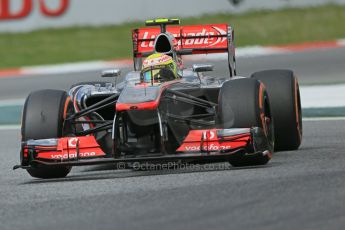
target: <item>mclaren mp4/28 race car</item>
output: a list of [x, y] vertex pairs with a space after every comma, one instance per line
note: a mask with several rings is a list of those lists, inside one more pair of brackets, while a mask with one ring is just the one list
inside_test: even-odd
[[[68, 92], [60, 90], [43, 90], [32, 92], [26, 99], [22, 116], [20, 164], [14, 167], [26, 169], [31, 176], [39, 178], [54, 178], [65, 177], [73, 166], [125, 163], [129, 167], [135, 163], [156, 164], [171, 162], [203, 163], [228, 162], [234, 167], [264, 165], [271, 159], [274, 150], [296, 150], [300, 145], [302, 137], [302, 126], [300, 96], [298, 82], [293, 72], [289, 70], [269, 70], [257, 72], [248, 77], [239, 77], [236, 72], [234, 38], [234, 30], [226, 24], [179, 26], [179, 19], [158, 19], [145, 21], [148, 27], [132, 30], [134, 69], [122, 78], [120, 70], [107, 70], [102, 73], [102, 77], [114, 77], [114, 82], [84, 82], [73, 85]], [[183, 68], [182, 57], [186, 55], [227, 53], [229, 71], [222, 76], [208, 76], [207, 72], [213, 70], [213, 66], [208, 64], [196, 64], [189, 68]]]

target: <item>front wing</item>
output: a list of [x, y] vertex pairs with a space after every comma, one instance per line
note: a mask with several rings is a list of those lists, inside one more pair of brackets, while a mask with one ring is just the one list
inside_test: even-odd
[[155, 154], [135, 156], [136, 155], [116, 157], [110, 153], [105, 154], [93, 136], [69, 137], [54, 139], [30, 140], [22, 143], [22, 147], [21, 151], [22, 159], [21, 165], [14, 166], [14, 169], [21, 168], [29, 168], [36, 167], [40, 165], [51, 166], [76, 166], [89, 165], [125, 163], [159, 163], [180, 161], [197, 162], [211, 162], [234, 161], [265, 156], [271, 158], [272, 154], [272, 148], [262, 128], [254, 127], [255, 128], [195, 130], [191, 130], [179, 148], [177, 149], [175, 154]]

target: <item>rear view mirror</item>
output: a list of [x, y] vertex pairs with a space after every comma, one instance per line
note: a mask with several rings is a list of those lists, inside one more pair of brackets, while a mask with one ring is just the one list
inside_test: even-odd
[[120, 75], [121, 75], [121, 70], [117, 69], [110, 69], [108, 70], [104, 70], [101, 75], [103, 77], [116, 77]]
[[210, 64], [194, 64], [192, 67], [194, 72], [201, 73], [199, 72], [204, 72], [213, 71], [214, 67], [214, 65]]

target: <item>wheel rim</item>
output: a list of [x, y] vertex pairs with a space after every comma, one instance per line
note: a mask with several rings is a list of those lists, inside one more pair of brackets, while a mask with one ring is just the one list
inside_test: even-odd
[[262, 98], [263, 104], [262, 102], [261, 107], [262, 115], [261, 113], [263, 127], [265, 134], [267, 137], [268, 142], [270, 147], [270, 151], [273, 152], [274, 148], [275, 141], [274, 134], [274, 126], [273, 119], [271, 114], [271, 110], [270, 108], [268, 95], [266, 90], [263, 90], [262, 94]]

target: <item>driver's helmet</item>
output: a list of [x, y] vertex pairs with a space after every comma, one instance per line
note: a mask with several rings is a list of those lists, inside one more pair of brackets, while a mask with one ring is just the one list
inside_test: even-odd
[[177, 64], [176, 64], [171, 56], [166, 55], [166, 54], [157, 53], [151, 55], [146, 58], [143, 62], [141, 73], [141, 81], [144, 83], [149, 83], [153, 85], [156, 85], [165, 82], [174, 80], [180, 78], [178, 74]]

